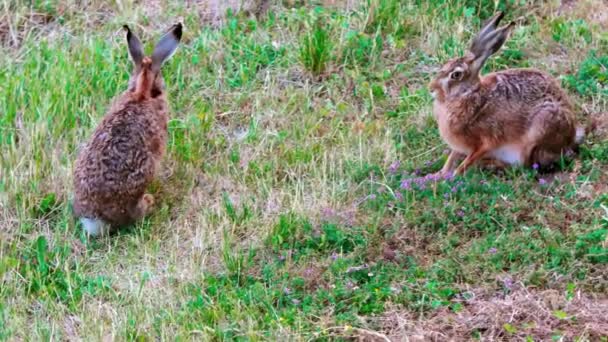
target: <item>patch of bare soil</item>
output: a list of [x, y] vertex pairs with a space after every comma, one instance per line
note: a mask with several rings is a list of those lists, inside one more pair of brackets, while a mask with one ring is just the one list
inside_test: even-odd
[[202, 0], [196, 2], [196, 7], [198, 8], [201, 19], [206, 22], [210, 23], [213, 25], [219, 25], [229, 10], [234, 13], [243, 12], [257, 16], [264, 14], [269, 8], [271, 4], [271, 0]]
[[587, 129], [588, 133], [593, 136], [597, 137], [598, 139], [603, 140], [608, 139], [608, 112], [599, 113], [591, 116], [591, 123]]
[[91, 29], [108, 21], [108, 18], [112, 17], [117, 10], [114, 5], [107, 2], [88, 2], [80, 4], [76, 6], [66, 1], [51, 2], [48, 6], [36, 6], [28, 2], [6, 2], [0, 5], [0, 47], [4, 47], [12, 49], [19, 48], [27, 37], [32, 35], [57, 36], [61, 33], [69, 31], [68, 25], [62, 24], [62, 21], [66, 19], [78, 18], [77, 22], [83, 27]]
[[571, 14], [577, 17], [584, 19], [589, 23], [596, 24], [605, 29], [608, 29], [608, 1], [604, 0], [562, 0], [559, 10], [560, 13]]
[[577, 292], [568, 300], [565, 293], [554, 290], [537, 291], [523, 288], [519, 288], [506, 296], [479, 291], [471, 292], [472, 298], [463, 301], [463, 309], [457, 313], [445, 310], [436, 313], [431, 317], [420, 319], [402, 311], [394, 311], [377, 320], [388, 338], [393, 341], [466, 341], [476, 336], [482, 340], [496, 341], [517, 340], [524, 340], [528, 337], [543, 341], [550, 340], [555, 336], [559, 336], [568, 341], [578, 338], [595, 341], [608, 335], [608, 297], [597, 298]]

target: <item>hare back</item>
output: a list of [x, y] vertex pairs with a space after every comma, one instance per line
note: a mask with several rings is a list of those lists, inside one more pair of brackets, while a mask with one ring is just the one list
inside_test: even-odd
[[156, 104], [127, 102], [120, 110], [114, 111], [106, 116], [94, 133], [92, 139], [80, 154], [77, 160], [74, 175], [75, 198], [74, 209], [78, 216], [102, 219], [113, 224], [125, 224], [131, 221], [133, 211], [144, 192], [147, 185], [153, 180], [156, 169], [164, 153], [167, 135], [166, 116], [161, 112], [156, 111]]
[[553, 77], [541, 71], [533, 69], [510, 69], [485, 75], [481, 80], [482, 87], [481, 92], [486, 100], [484, 107], [488, 110], [495, 112], [497, 115], [508, 116], [519, 116], [523, 119], [530, 119], [530, 115], [534, 113], [537, 106], [549, 103], [570, 108], [571, 104], [565, 93]]
[[507, 144], [518, 144], [525, 143], [532, 130], [542, 129], [542, 133], [535, 136], [551, 134], [553, 129], [568, 127], [574, 123], [570, 102], [563, 91], [552, 77], [540, 71], [531, 69], [513, 69], [490, 74], [482, 78], [480, 84], [480, 89], [443, 104], [439, 109], [444, 112], [446, 130], [450, 130], [449, 135], [459, 137], [461, 144], [473, 148], [483, 143], [497, 147]]

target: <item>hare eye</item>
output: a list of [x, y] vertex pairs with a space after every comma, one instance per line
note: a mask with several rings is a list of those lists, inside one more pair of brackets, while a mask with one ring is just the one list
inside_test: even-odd
[[462, 72], [460, 71], [453, 71], [451, 75], [451, 79], [456, 80], [457, 80], [461, 79], [462, 76]]

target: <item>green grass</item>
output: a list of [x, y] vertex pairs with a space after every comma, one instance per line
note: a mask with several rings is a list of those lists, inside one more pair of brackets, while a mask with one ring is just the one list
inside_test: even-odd
[[[473, 169], [462, 178], [434, 181], [424, 176], [441, 168], [446, 155], [433, 118], [427, 84], [442, 62], [463, 52], [482, 21], [496, 10], [508, 10], [508, 20], [526, 14], [504, 49], [490, 60], [484, 72], [510, 67], [538, 67], [558, 77], [576, 103], [581, 121], [606, 117], [608, 48], [605, 32], [583, 6], [601, 6], [601, 1], [588, 0], [559, 14], [556, 3], [509, 1], [371, 1], [347, 8], [326, 6], [320, 1], [294, 5], [276, 4], [260, 19], [229, 12], [217, 27], [205, 21], [203, 9], [194, 5], [143, 6], [127, 2], [89, 4], [87, 9], [72, 1], [11, 2], [0, 6], [12, 29], [0, 31], [0, 340], [108, 339], [133, 340], [341, 340], [359, 336], [401, 338], [441, 331], [438, 320], [447, 316], [455, 330], [442, 332], [461, 339], [507, 336], [520, 339], [599, 338], [603, 332], [583, 327], [590, 322], [607, 324], [604, 317], [576, 306], [583, 298], [600, 306], [608, 291], [608, 142], [604, 130], [590, 136], [576, 158], [564, 160], [555, 173], [511, 168], [502, 173]], [[114, 95], [126, 88], [131, 66], [120, 26], [131, 23], [148, 48], [178, 16], [185, 22], [183, 44], [163, 69], [171, 108], [168, 150], [157, 180], [149, 188], [158, 200], [154, 213], [141, 222], [110, 237], [88, 240], [71, 212], [71, 170], [78, 151], [104, 115]], [[495, 314], [489, 326], [467, 326], [473, 308], [524, 294], [532, 301], [557, 291], [559, 306], [546, 308], [558, 322], [553, 325]], [[403, 327], [394, 316], [411, 323]]]

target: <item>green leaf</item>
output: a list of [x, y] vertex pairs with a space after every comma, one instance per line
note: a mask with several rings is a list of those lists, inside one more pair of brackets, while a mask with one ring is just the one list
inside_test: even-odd
[[510, 334], [514, 334], [518, 332], [517, 328], [512, 325], [508, 323], [505, 323], [503, 326], [504, 330]]
[[41, 274], [46, 275], [48, 270], [47, 264], [45, 258], [47, 251], [47, 242], [45, 237], [43, 236], [39, 236], [37, 240], [36, 247], [36, 253], [38, 264], [38, 268], [41, 273]]
[[553, 312], [553, 315], [557, 318], [562, 320], [567, 318], [567, 313], [561, 310], [557, 310]]
[[475, 8], [471, 7], [466, 7], [464, 10], [464, 16], [468, 18], [472, 17], [475, 13]]

